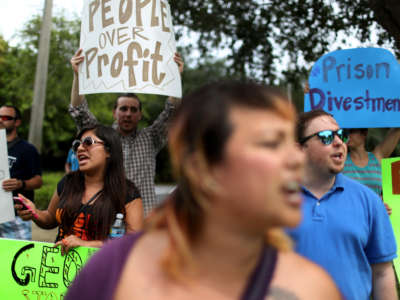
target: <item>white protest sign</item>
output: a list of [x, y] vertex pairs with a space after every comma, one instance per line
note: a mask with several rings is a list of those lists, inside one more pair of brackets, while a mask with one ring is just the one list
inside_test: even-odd
[[[11, 221], [15, 219], [15, 216], [12, 196], [12, 192], [7, 192], [2, 188], [0, 188], [0, 223]], [[10, 178], [9, 171], [8, 153], [7, 146], [6, 133], [5, 129], [1, 129], [0, 132], [0, 184], [2, 184], [2, 181]]]
[[83, 50], [84, 62], [80, 65], [79, 84], [79, 93], [84, 94], [114, 92], [128, 92], [166, 95], [180, 98], [182, 93], [180, 74], [177, 65], [173, 59], [176, 48], [169, 2], [162, 0], [85, 0], [82, 15], [80, 46]]

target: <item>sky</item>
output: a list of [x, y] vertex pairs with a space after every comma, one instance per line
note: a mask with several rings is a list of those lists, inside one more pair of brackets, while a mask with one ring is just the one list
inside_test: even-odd
[[[22, 29], [24, 24], [35, 14], [43, 15], [43, 11], [45, 3], [45, 0], [0, 0], [0, 34], [3, 35], [4, 39], [15, 45], [16, 39], [15, 33]], [[80, 16], [83, 4], [83, 0], [53, 0], [53, 16], [64, 10], [66, 17], [76, 15]]]
[[[18, 38], [16, 35], [23, 27], [23, 26], [33, 15], [38, 14], [43, 15], [45, 0], [0, 0], [0, 35], [12, 45], [16, 45], [18, 42]], [[53, 15], [58, 15], [63, 11], [67, 18], [75, 15], [80, 17], [83, 5], [83, 0], [53, 0]], [[353, 37], [346, 36], [347, 44], [345, 45], [340, 45], [342, 38], [339, 38], [336, 43], [332, 44], [331, 51], [337, 49], [338, 45], [344, 48], [366, 46], [371, 46], [367, 44], [363, 45]], [[231, 51], [228, 49], [216, 49], [214, 54], [219, 57], [224, 57]], [[197, 52], [192, 54], [194, 58], [198, 57], [200, 55]], [[191, 37], [188, 42], [193, 43], [193, 39]], [[304, 64], [304, 62], [298, 62], [296, 63]], [[373, 30], [370, 34], [374, 35]], [[283, 60], [287, 62], [288, 58]], [[282, 65], [286, 65], [284, 61]], [[185, 39], [182, 43], [185, 44]]]

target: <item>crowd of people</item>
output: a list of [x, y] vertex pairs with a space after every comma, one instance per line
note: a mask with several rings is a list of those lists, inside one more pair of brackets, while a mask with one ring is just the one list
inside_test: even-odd
[[[115, 122], [109, 127], [99, 124], [84, 97], [79, 94], [79, 65], [85, 60], [80, 48], [70, 60], [74, 74], [69, 111], [77, 126], [79, 132], [71, 147], [66, 164], [66, 174], [57, 185], [46, 210], [40, 210], [35, 207], [33, 191], [42, 185], [39, 154], [33, 146], [18, 137], [17, 129], [21, 124], [21, 116], [17, 107], [5, 105], [0, 108], [0, 127], [6, 129], [11, 179], [3, 180], [2, 187], [23, 201], [15, 204], [17, 216], [15, 221], [0, 224], [0, 237], [31, 239], [31, 221], [46, 229], [59, 227], [55, 245], [61, 247], [62, 255], [74, 247], [83, 246], [101, 248], [80, 272], [68, 290], [65, 299], [300, 299], [397, 299], [396, 280], [392, 262], [397, 256], [397, 248], [389, 216], [391, 209], [382, 202], [380, 160], [391, 155], [400, 138], [400, 129], [391, 129], [381, 143], [370, 153], [365, 150], [367, 129], [341, 129], [333, 116], [322, 110], [297, 114], [294, 107], [279, 90], [252, 81], [222, 81], [206, 85], [180, 99], [168, 97], [163, 110], [153, 124], [143, 130], [137, 127], [142, 115], [142, 105], [138, 96], [133, 93], [118, 95], [112, 112]], [[175, 190], [161, 203], [157, 203], [154, 189], [155, 157], [168, 142], [176, 186]], [[110, 241], [110, 230], [118, 214], [122, 214], [126, 233], [122, 238]], [[182, 74], [184, 62], [177, 53], [174, 58]]]
[[[286, 99], [275, 90], [254, 84], [236, 83], [223, 83], [206, 86], [195, 93], [184, 98], [180, 109], [170, 129], [169, 141], [172, 164], [177, 177], [177, 189], [162, 206], [157, 209], [142, 233], [128, 236], [106, 246], [91, 260], [68, 291], [65, 299], [264, 299], [267, 295], [274, 297], [285, 294], [294, 299], [340, 299], [340, 294], [325, 271], [291, 251], [282, 227], [295, 227], [301, 219], [301, 198], [299, 193], [304, 161], [304, 157], [294, 141], [295, 112]], [[97, 285], [104, 287], [100, 292]]]

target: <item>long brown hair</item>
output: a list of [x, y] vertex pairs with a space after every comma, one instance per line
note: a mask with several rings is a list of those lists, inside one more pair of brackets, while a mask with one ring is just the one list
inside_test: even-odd
[[[294, 121], [296, 115], [293, 107], [279, 90], [252, 82], [237, 82], [231, 81], [210, 84], [185, 97], [171, 125], [169, 133], [169, 148], [174, 172], [178, 182], [178, 187], [165, 203], [159, 208], [151, 219], [148, 228], [167, 228], [171, 246], [163, 261], [163, 265], [166, 271], [175, 278], [179, 278], [181, 267], [192, 263], [190, 245], [202, 230], [208, 203], [207, 198], [208, 193], [206, 187], [208, 183], [207, 171], [209, 167], [214, 165], [223, 159], [225, 146], [234, 129], [229, 117], [232, 108], [247, 108], [273, 111], [283, 118]], [[281, 249], [290, 247], [288, 237], [279, 229], [267, 232], [267, 242]], [[192, 169], [193, 163], [197, 166], [196, 170]]]
[[[104, 183], [103, 190], [92, 206], [93, 212], [88, 223], [88, 235], [90, 240], [103, 240], [107, 238], [109, 234], [111, 226], [115, 219], [116, 214], [120, 212], [125, 214], [125, 205], [126, 195], [128, 188], [123, 165], [123, 159], [121, 142], [117, 132], [112, 128], [101, 125], [83, 128], [76, 138], [81, 139], [82, 135], [89, 130], [93, 130], [97, 137], [103, 141], [105, 149], [109, 155], [107, 159], [104, 175]], [[78, 216], [85, 187], [84, 173], [79, 170], [66, 175], [64, 187], [63, 191], [60, 196], [60, 206], [62, 210], [60, 226], [66, 234], [71, 234], [73, 225], [76, 218]], [[130, 189], [134, 188], [131, 182]]]

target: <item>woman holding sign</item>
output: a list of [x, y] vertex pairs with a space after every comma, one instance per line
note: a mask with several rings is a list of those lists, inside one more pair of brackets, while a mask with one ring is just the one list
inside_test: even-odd
[[138, 191], [132, 183], [126, 180], [122, 160], [122, 149], [118, 134], [112, 128], [99, 125], [83, 129], [78, 135], [72, 146], [77, 155], [79, 162], [79, 170], [68, 174], [60, 181], [46, 211], [38, 210], [32, 202], [20, 195], [23, 205], [19, 204], [14, 205], [20, 217], [25, 220], [32, 220], [41, 228], [50, 229], [59, 226], [59, 230], [55, 245], [62, 245], [62, 253], [76, 246], [100, 247], [109, 236], [111, 227], [118, 213], [123, 213], [127, 232], [132, 232], [140, 230], [142, 226], [142, 202]]
[[303, 171], [304, 157], [294, 142], [295, 111], [288, 101], [274, 89], [251, 83], [224, 82], [206, 86], [184, 99], [169, 132], [169, 144], [173, 167], [178, 181], [178, 189], [150, 218], [144, 233], [126, 236], [107, 245], [92, 257], [70, 288], [65, 299], [262, 299], [268, 296], [284, 297], [288, 299], [340, 299], [340, 295], [329, 277], [323, 270], [294, 253], [290, 248], [290, 243], [282, 228], [295, 226], [301, 221], [301, 206], [300, 185]]

